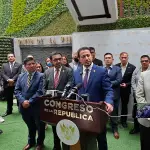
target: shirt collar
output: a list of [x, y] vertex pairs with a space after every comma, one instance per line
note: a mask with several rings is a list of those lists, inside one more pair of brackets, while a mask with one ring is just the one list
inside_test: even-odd
[[[112, 64], [110, 67], [109, 65], [109, 70], [111, 68], [112, 70], [113, 66]], [[104, 68], [107, 68], [105, 65]]]
[[[33, 77], [36, 71], [31, 73], [32, 74], [32, 78]], [[29, 75], [29, 72], [27, 72], [27, 75]]]
[[[128, 61], [125, 67], [126, 68], [128, 65]], [[122, 66], [122, 62], [121, 65], [121, 67], [123, 67], [125, 66]]]
[[[60, 71], [61, 71], [62, 67], [62, 65], [58, 70]], [[55, 67], [54, 68], [54, 72], [58, 71], [57, 70]]]
[[14, 66], [15, 62], [16, 61], [12, 62], [13, 63], [9, 62], [9, 64], [13, 64]]
[[93, 66], [93, 62], [87, 69], [83, 64], [83, 71], [86, 71], [84, 70], [89, 69], [89, 71], [91, 71]]

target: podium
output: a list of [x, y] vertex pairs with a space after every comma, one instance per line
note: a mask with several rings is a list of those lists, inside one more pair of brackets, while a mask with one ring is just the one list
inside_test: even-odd
[[[57, 125], [58, 122], [64, 119], [67, 119], [75, 123], [79, 130], [80, 131], [92, 133], [97, 134], [102, 133], [104, 129], [108, 120], [108, 116], [105, 112], [98, 109], [99, 108], [103, 110], [105, 109], [105, 105], [102, 101], [101, 105], [100, 103], [86, 102], [75, 100], [61, 99], [57, 97], [53, 97], [43, 96], [39, 98], [40, 104], [40, 114], [41, 120], [48, 123], [52, 125]], [[75, 146], [70, 146], [70, 150], [80, 150], [79, 141], [78, 144], [74, 145]]]

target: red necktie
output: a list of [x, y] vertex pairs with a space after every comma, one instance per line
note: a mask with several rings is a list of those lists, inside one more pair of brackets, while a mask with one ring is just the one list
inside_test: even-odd
[[57, 84], [58, 86], [59, 76], [59, 70], [56, 70], [56, 73], [54, 79], [54, 87], [56, 90]]
[[89, 69], [86, 69], [85, 72], [86, 72], [84, 78], [83, 83], [84, 81], [84, 87], [85, 89], [88, 83], [88, 79]]

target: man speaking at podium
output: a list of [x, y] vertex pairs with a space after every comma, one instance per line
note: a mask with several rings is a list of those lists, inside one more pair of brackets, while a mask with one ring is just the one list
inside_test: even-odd
[[[102, 101], [106, 104], [106, 110], [109, 114], [110, 113], [113, 111], [113, 90], [111, 87], [111, 83], [107, 72], [105, 68], [93, 64], [92, 60], [92, 56], [89, 48], [87, 47], [83, 47], [78, 50], [78, 56], [79, 60], [82, 65], [82, 66], [77, 69], [74, 73], [75, 84], [78, 85], [76, 84], [82, 83], [82, 87], [79, 89], [78, 93], [81, 97], [82, 94], [89, 94], [89, 100], [92, 102], [98, 103]], [[81, 132], [80, 138], [81, 150], [97, 150], [97, 143], [96, 141], [97, 135], [93, 135], [89, 133], [83, 133]], [[99, 135], [98, 136], [99, 140], [98, 141], [99, 150], [107, 150], [107, 144], [106, 133], [106, 129]]]

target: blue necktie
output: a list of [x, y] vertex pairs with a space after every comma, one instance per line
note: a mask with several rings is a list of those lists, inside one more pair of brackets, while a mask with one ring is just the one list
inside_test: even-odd
[[88, 83], [88, 79], [89, 69], [85, 69], [85, 73], [86, 71], [84, 78], [83, 83], [84, 81], [84, 87], [85, 89]]

